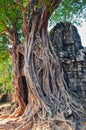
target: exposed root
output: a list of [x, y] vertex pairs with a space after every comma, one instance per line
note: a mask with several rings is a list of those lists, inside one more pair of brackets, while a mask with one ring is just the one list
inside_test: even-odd
[[33, 120], [23, 127], [24, 128], [19, 129], [19, 128], [15, 130], [30, 130], [28, 129], [35, 130], [74, 130], [74, 129], [71, 123], [69, 122], [64, 121], [60, 121], [56, 120], [54, 118], [50, 120], [49, 119], [41, 120], [36, 121], [38, 122], [34, 122]]
[[9, 115], [2, 115], [1, 117], [0, 115], [0, 120], [4, 119], [9, 117]]
[[22, 115], [23, 113], [23, 111], [20, 106], [8, 117], [11, 118], [15, 118]]
[[8, 118], [1, 121], [0, 124], [2, 124], [1, 128], [5, 128], [3, 129], [6, 130], [6, 128], [12, 128], [9, 130], [13, 129], [11, 130], [46, 130], [44, 129], [51, 130], [74, 130], [71, 123], [69, 121], [65, 120], [64, 115], [60, 113], [59, 112], [56, 116], [52, 117], [51, 116], [51, 112], [49, 107], [42, 102], [42, 104], [35, 94], [31, 93], [29, 94], [30, 98], [30, 101], [28, 107], [27, 105], [26, 111], [23, 115], [23, 116], [19, 118], [20, 117], [16, 118], [16, 117], [20, 115], [19, 114], [21, 111], [21, 107], [18, 107], [15, 112], [8, 117]]
[[[31, 129], [33, 124], [33, 120], [32, 120], [25, 126], [23, 126], [25, 127], [20, 129], [22, 130], [27, 130]], [[18, 130], [18, 129], [19, 128], [15, 129]]]
[[7, 118], [15, 118], [22, 115], [23, 114], [25, 109], [24, 106], [19, 105], [13, 113], [9, 115], [10, 114], [2, 115], [0, 116], [0, 120]]

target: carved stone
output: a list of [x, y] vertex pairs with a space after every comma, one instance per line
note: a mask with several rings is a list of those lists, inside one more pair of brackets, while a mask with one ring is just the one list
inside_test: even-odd
[[51, 30], [50, 35], [50, 37], [54, 47], [56, 53], [59, 57], [60, 62], [62, 67], [64, 71], [64, 76], [68, 86], [68, 90], [71, 95], [74, 99], [75, 96], [75, 98], [77, 101], [78, 99], [83, 106], [85, 110], [86, 108], [86, 48], [83, 47], [81, 41], [81, 40], [76, 27], [75, 26], [70, 24], [71, 23], [59, 23]]

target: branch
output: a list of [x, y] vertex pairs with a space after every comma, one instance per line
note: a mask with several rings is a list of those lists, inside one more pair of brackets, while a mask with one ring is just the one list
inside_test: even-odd
[[44, 6], [45, 4], [48, 9], [52, 9], [53, 7], [53, 9], [57, 8], [62, 0], [48, 0], [50, 1], [46, 0], [39, 0], [39, 2], [41, 2]]
[[39, 0], [39, 3], [40, 1], [43, 5], [43, 8], [40, 20], [40, 22], [39, 27], [38, 25], [39, 31], [40, 31], [42, 27], [47, 28], [48, 21], [52, 12], [58, 7], [61, 1], [62, 0], [50, 0], [48, 3], [48, 0]]
[[[4, 22], [4, 20], [3, 22], [0, 18], [0, 22], [4, 28], [4, 32], [5, 34], [8, 33], [11, 35], [10, 27], [9, 29]], [[2, 31], [2, 33], [3, 33], [3, 32]]]
[[12, 28], [8, 28], [4, 22], [5, 21], [0, 20], [0, 22], [3, 26], [4, 27], [4, 31], [2, 32], [0, 32], [0, 35], [7, 35], [8, 36], [10, 40], [9, 41], [11, 42], [8, 42], [12, 45], [14, 40], [13, 39], [12, 29], [13, 30]]
[[28, 29], [26, 16], [26, 10], [24, 9], [22, 9], [23, 21], [23, 33], [25, 37], [27, 36], [28, 38]]
[[52, 0], [51, 7], [51, 8], [55, 8], [53, 9], [57, 8], [62, 0]]
[[18, 5], [22, 12], [23, 18], [23, 27], [22, 31], [24, 35], [24, 36], [28, 38], [28, 29], [26, 15], [26, 10], [28, 6], [29, 3], [28, 0], [26, 0], [26, 6], [25, 7], [21, 4], [19, 0], [17, 0], [14, 2]]

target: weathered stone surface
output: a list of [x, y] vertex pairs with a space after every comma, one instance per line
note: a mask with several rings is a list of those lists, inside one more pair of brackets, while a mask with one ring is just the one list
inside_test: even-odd
[[85, 109], [86, 109], [86, 46], [85, 48], [83, 47], [82, 46], [81, 40], [76, 27], [72, 25], [69, 23], [59, 23], [51, 30], [50, 37], [52, 42], [55, 49], [56, 54], [60, 57], [59, 58], [61, 65], [64, 70], [64, 76], [68, 86], [68, 91], [73, 94], [71, 95], [74, 96], [80, 100]]

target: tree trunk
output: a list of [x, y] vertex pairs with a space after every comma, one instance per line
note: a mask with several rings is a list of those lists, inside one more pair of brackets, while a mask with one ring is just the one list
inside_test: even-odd
[[[32, 7], [32, 1], [30, 4], [30, 11], [29, 26], [30, 26], [28, 30], [29, 36], [25, 41], [24, 44], [25, 51], [22, 52], [20, 48], [21, 48], [22, 44], [15, 46], [13, 46], [13, 51], [12, 55], [13, 61], [13, 80], [15, 95], [17, 99], [16, 101], [18, 106], [18, 109], [9, 117], [16, 117], [20, 115], [22, 115], [21, 119], [18, 120], [14, 126], [14, 129], [19, 130], [40, 130], [44, 129], [51, 130], [74, 130], [73, 125], [71, 121], [66, 120], [66, 118], [71, 116], [73, 115], [72, 111], [72, 101], [70, 97], [65, 89], [66, 84], [63, 77], [62, 70], [60, 67], [59, 60], [57, 56], [56, 56], [54, 52], [50, 41], [47, 32], [47, 28], [48, 20], [50, 16], [50, 12], [46, 9], [46, 5], [41, 8], [40, 8], [39, 12], [35, 11], [35, 4], [34, 2]], [[53, 6], [55, 6], [55, 3], [52, 3]], [[76, 108], [73, 108], [74, 109], [76, 110]]]
[[23, 116], [25, 123], [21, 125], [18, 129], [24, 130], [29, 129], [53, 129], [51, 130], [56, 129], [54, 130], [61, 129], [66, 129], [66, 130], [70, 128], [72, 130], [73, 128], [72, 123], [65, 119], [64, 114], [68, 111], [70, 111], [70, 116], [72, 112], [69, 103], [69, 97], [64, 87], [65, 83], [61, 70], [59, 62], [59, 60], [55, 54], [51, 45], [51, 43], [48, 37], [47, 30], [48, 18], [49, 20], [50, 13], [45, 10], [45, 7], [42, 9], [40, 14], [35, 14], [35, 11], [34, 13], [30, 20], [31, 25], [30, 30], [28, 41], [26, 41], [25, 46], [25, 57], [24, 71], [26, 82], [28, 89], [28, 103], [27, 105], [24, 113]]
[[15, 43], [12, 49], [12, 60], [13, 76], [13, 88], [15, 100], [17, 107], [17, 108], [12, 115], [9, 116], [11, 117], [16, 117], [22, 115], [26, 107], [27, 103], [27, 86], [25, 77], [24, 72], [24, 48], [23, 44], [15, 45]]

